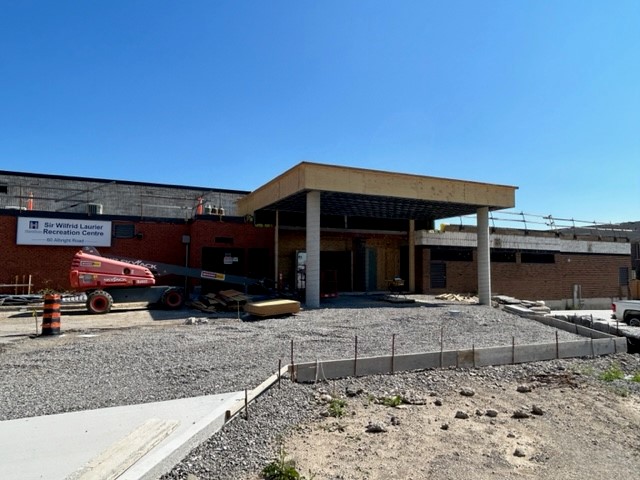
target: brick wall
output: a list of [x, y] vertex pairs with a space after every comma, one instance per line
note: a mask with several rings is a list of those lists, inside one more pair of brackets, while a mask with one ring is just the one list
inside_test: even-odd
[[[631, 266], [629, 256], [619, 255], [587, 254], [567, 254], [555, 253], [555, 263], [522, 263], [520, 254], [516, 255], [517, 263], [491, 262], [492, 294], [501, 294], [526, 299], [560, 300], [573, 297], [573, 285], [581, 285], [582, 298], [597, 298], [618, 297], [627, 293], [619, 287], [619, 268]], [[472, 262], [458, 261], [446, 261], [446, 288], [438, 289], [431, 288], [430, 265], [430, 249], [424, 248], [419, 251], [417, 272], [421, 272], [417, 284], [417, 290], [424, 293], [435, 294], [448, 292], [457, 293], [477, 293], [477, 255], [474, 249]]]
[[[112, 246], [97, 249], [103, 254], [150, 260], [175, 265], [185, 265], [186, 250], [183, 240], [183, 235], [191, 235], [190, 266], [200, 267], [202, 246], [216, 246], [215, 237], [232, 237], [234, 247], [247, 248], [266, 248], [273, 252], [273, 229], [255, 227], [251, 224], [214, 221], [205, 218], [188, 223], [180, 221], [113, 220], [113, 225], [134, 224], [137, 236], [133, 238], [112, 238]], [[68, 291], [70, 287], [68, 278], [70, 265], [73, 257], [80, 247], [16, 245], [17, 216], [13, 215], [0, 215], [0, 283], [13, 283], [16, 275], [20, 277], [31, 275], [35, 292], [47, 288], [59, 291]], [[162, 279], [159, 283], [167, 283], [176, 279]], [[0, 293], [13, 293], [9, 290], [0, 290]], [[101, 220], [109, 220], [104, 216]]]

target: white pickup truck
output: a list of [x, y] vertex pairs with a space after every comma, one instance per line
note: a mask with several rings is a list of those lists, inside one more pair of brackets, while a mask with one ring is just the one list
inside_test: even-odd
[[613, 317], [614, 318], [625, 322], [632, 326], [640, 326], [640, 300], [620, 300], [612, 303]]

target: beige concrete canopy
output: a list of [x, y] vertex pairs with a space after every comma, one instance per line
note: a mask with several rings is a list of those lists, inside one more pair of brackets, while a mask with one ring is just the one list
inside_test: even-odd
[[260, 210], [275, 210], [297, 212], [305, 212], [307, 191], [319, 191], [321, 196], [321, 215], [340, 215], [395, 219], [432, 220], [476, 213], [478, 208], [487, 207], [491, 210], [515, 207], [515, 187], [484, 183], [330, 165], [302, 162], [238, 201], [238, 213], [242, 215], [253, 214]]
[[[409, 238], [409, 288], [413, 291], [415, 278], [414, 259], [414, 232], [416, 220], [434, 221], [440, 219], [476, 213], [478, 221], [478, 283], [480, 303], [489, 304], [491, 293], [488, 211], [514, 207], [516, 187], [355, 168], [302, 162], [238, 201], [238, 214], [243, 215], [254, 215], [260, 211], [273, 211], [304, 212], [306, 216], [306, 306], [312, 308], [320, 306], [320, 219], [322, 215], [335, 215], [384, 219], [406, 219]], [[275, 217], [276, 279], [278, 258], [278, 213]]]

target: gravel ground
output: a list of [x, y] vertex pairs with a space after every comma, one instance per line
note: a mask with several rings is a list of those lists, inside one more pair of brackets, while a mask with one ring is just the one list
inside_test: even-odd
[[[61, 337], [27, 339], [0, 346], [0, 420], [140, 403], [227, 392], [253, 388], [277, 370], [278, 362], [290, 363], [293, 340], [295, 363], [353, 357], [354, 337], [358, 337], [358, 357], [390, 354], [392, 337], [395, 333], [395, 353], [400, 354], [439, 350], [442, 331], [445, 350], [502, 345], [510, 345], [513, 337], [518, 344], [555, 342], [556, 330], [490, 307], [437, 301], [433, 297], [416, 296], [416, 304], [398, 305], [370, 297], [348, 297], [323, 301], [323, 308], [301, 312], [293, 317], [249, 322], [229, 315], [211, 315], [208, 324], [146, 326], [127, 329], [70, 331]], [[317, 412], [312, 386], [283, 382], [282, 388], [269, 391], [252, 406], [250, 421], [237, 418], [186, 458], [163, 478], [169, 479], [186, 478], [190, 472], [201, 478], [248, 478], [273, 458], [278, 438], [292, 425], [311, 419]], [[575, 339], [576, 335], [559, 331], [559, 341]], [[389, 378], [412, 382], [412, 375], [397, 375]]]

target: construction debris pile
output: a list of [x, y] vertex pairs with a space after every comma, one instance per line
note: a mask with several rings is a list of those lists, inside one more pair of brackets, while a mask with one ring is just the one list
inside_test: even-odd
[[43, 299], [42, 295], [32, 295], [0, 295], [0, 306], [26, 305], [34, 303], [42, 303]]
[[471, 303], [478, 303], [478, 296], [467, 293], [463, 294], [445, 293], [436, 296], [435, 298], [438, 300], [443, 300], [460, 302]]
[[235, 311], [240, 309], [246, 304], [249, 299], [250, 298], [238, 291], [234, 290], [225, 290], [215, 293], [210, 293], [198, 296], [198, 298], [190, 303], [190, 307], [197, 309], [204, 312], [229, 311]]
[[536, 301], [522, 300], [513, 297], [502, 295], [497, 295], [492, 297], [492, 300], [497, 303], [498, 306], [505, 306], [505, 310], [518, 310], [513, 313], [523, 313], [523, 311], [528, 311], [529, 313], [546, 314], [550, 313], [551, 309], [541, 300]]

